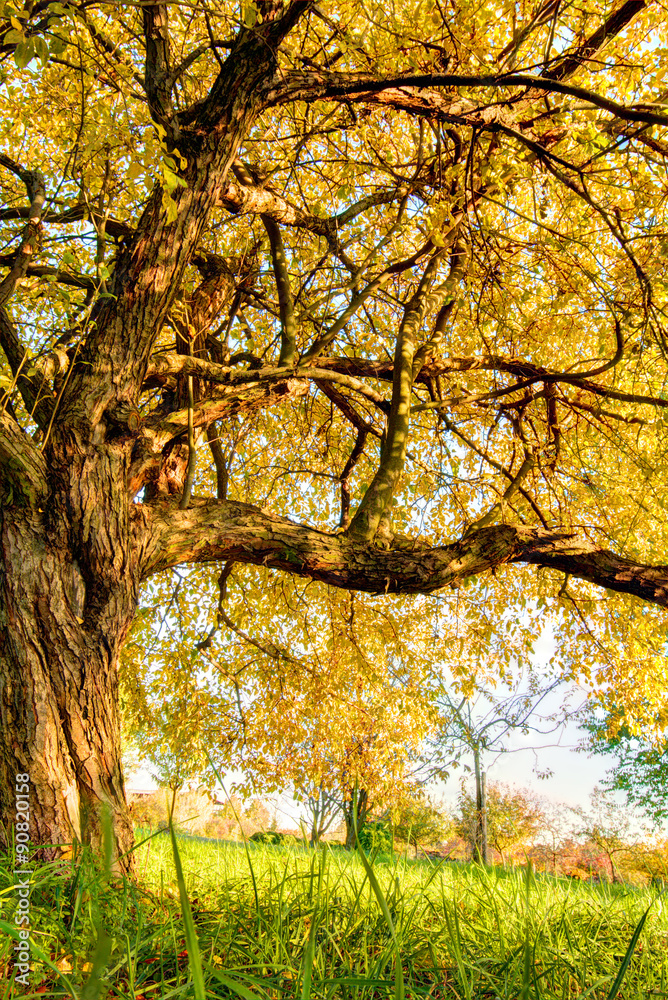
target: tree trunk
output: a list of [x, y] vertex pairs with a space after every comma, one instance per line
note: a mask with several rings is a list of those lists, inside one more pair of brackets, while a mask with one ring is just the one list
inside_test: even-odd
[[129, 548], [129, 505], [124, 492], [124, 475], [113, 449], [91, 448], [88, 455], [62, 443], [52, 446], [47, 463], [51, 488], [32, 505], [16, 494], [0, 512], [0, 547], [3, 563], [0, 581], [0, 723], [3, 735], [3, 753], [0, 759], [0, 801], [4, 829], [0, 825], [0, 839], [10, 843], [16, 810], [14, 798], [17, 775], [28, 775], [30, 814], [29, 839], [45, 860], [60, 855], [62, 845], [78, 842], [100, 850], [105, 810], [109, 812], [115, 840], [114, 853], [118, 869], [131, 870], [131, 858], [118, 859], [133, 847], [133, 829], [125, 797], [121, 760], [117, 665], [119, 649], [136, 609], [137, 585]]
[[476, 790], [476, 814], [473, 860], [486, 866], [488, 862], [487, 825], [486, 778], [486, 772], [482, 770], [479, 751], [477, 746], [474, 751], [474, 755]]

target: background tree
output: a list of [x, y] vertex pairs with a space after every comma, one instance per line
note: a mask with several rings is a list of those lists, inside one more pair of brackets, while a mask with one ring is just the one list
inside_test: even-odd
[[532, 857], [548, 871], [557, 876], [560, 872], [565, 852], [565, 844], [572, 842], [573, 832], [572, 814], [567, 804], [547, 801], [542, 801], [541, 806], [540, 829], [533, 845]]
[[651, 2], [627, 0], [608, 10], [561, 6], [538, 18], [530, 7], [487, 9], [463, 1], [447, 12], [421, 4], [332, 3], [325, 14], [312, 0], [263, 0], [243, 6], [216, 0], [206, 6], [102, 3], [4, 5], [0, 23], [2, 89], [1, 218], [0, 345], [4, 354], [0, 414], [0, 668], [2, 672], [0, 807], [7, 828], [15, 773], [32, 774], [31, 836], [36, 844], [99, 840], [102, 802], [110, 802], [120, 854], [133, 841], [122, 778], [117, 663], [144, 585], [177, 566], [215, 564], [202, 578], [224, 587], [232, 565], [255, 566], [376, 595], [429, 593], [499, 569], [479, 584], [479, 599], [501, 608], [508, 586], [563, 607], [564, 646], [607, 643], [614, 653], [602, 668], [624, 696], [653, 706], [664, 696], [656, 682], [665, 647], [668, 583], [663, 455], [666, 279], [663, 265], [666, 35], [664, 10]]
[[589, 808], [577, 807], [572, 810], [577, 818], [577, 835], [586, 838], [598, 848], [605, 856], [609, 865], [611, 881], [616, 883], [621, 881], [618, 869], [618, 861], [631, 849], [630, 836], [632, 825], [632, 817], [628, 810], [620, 808], [619, 804], [609, 792], [597, 787], [591, 792]]
[[[502, 863], [506, 864], [506, 852], [530, 841], [541, 830], [543, 819], [542, 804], [534, 793], [526, 789], [517, 789], [499, 782], [490, 783], [487, 793], [486, 812], [487, 833], [489, 841], [500, 854]], [[471, 793], [462, 788], [458, 801], [458, 810], [454, 817], [455, 830], [468, 844], [474, 860], [480, 860], [477, 833], [479, 812], [476, 799]]]
[[311, 847], [318, 847], [323, 836], [330, 828], [339, 811], [339, 804], [335, 797], [321, 784], [306, 798], [305, 804], [308, 818], [308, 840]]
[[584, 748], [596, 754], [604, 754], [614, 760], [603, 784], [606, 789], [612, 792], [619, 791], [624, 793], [629, 807], [640, 810], [655, 825], [662, 825], [668, 817], [668, 744], [664, 730], [657, 733], [643, 732], [625, 720], [624, 713], [613, 709], [609, 713], [590, 714], [584, 723], [590, 734]]
[[553, 732], [562, 725], [567, 711], [567, 702], [563, 703], [558, 712], [542, 719], [538, 712], [540, 705], [556, 689], [557, 681], [540, 688], [537, 674], [530, 674], [527, 686], [522, 676], [515, 681], [510, 694], [500, 696], [488, 691], [478, 693], [473, 700], [464, 697], [456, 703], [449, 692], [441, 689], [437, 696], [440, 713], [435, 732], [431, 738], [432, 762], [438, 772], [463, 765], [464, 772], [473, 773], [475, 806], [472, 833], [472, 853], [475, 860], [485, 865], [488, 861], [488, 841], [495, 843], [489, 827], [489, 804], [487, 792], [487, 767], [490, 756], [498, 757], [514, 750], [509, 743], [514, 735], [535, 732], [545, 735]]
[[[354, 848], [353, 791], [358, 790], [358, 827], [361, 831], [367, 815], [387, 807], [414, 784], [424, 737], [431, 724], [430, 695], [424, 680], [431, 656], [427, 625], [416, 626], [409, 609], [402, 615], [379, 612], [361, 603], [357, 596], [332, 592], [309, 594], [308, 601], [270, 585], [240, 602], [229, 583], [222, 625], [203, 633], [189, 612], [188, 588], [197, 583], [185, 581], [173, 598], [177, 613], [159, 638], [162, 621], [148, 613], [141, 614], [122, 659], [125, 725], [142, 733], [148, 756], [168, 745], [177, 759], [180, 754], [199, 761], [200, 774], [213, 788], [216, 778], [201, 747], [206, 747], [219, 771], [242, 770], [247, 780], [238, 786], [247, 794], [290, 790], [311, 814], [310, 840], [315, 843], [339, 813], [347, 822], [346, 843]], [[192, 670], [193, 653], [214, 668], [205, 672]], [[224, 660], [217, 647], [209, 638], [224, 646]], [[258, 622], [256, 612], [267, 609]]]
[[419, 765], [419, 754], [425, 722], [423, 715], [412, 714], [403, 693], [397, 702], [396, 691], [376, 685], [372, 692], [357, 673], [353, 696], [347, 695], [345, 689], [338, 689], [336, 696], [315, 701], [303, 685], [298, 698], [283, 690], [290, 701], [290, 715], [298, 724], [298, 737], [286, 724], [288, 712], [277, 707], [278, 726], [275, 757], [268, 745], [255, 742], [250, 715], [246, 721], [247, 740], [241, 764], [252, 787], [261, 790], [275, 790], [291, 786], [296, 799], [309, 804], [312, 813], [311, 842], [315, 844], [338, 812], [342, 814], [345, 825], [345, 847], [355, 848], [355, 830], [359, 834], [370, 817], [396, 805], [415, 785], [414, 771]]
[[444, 838], [449, 825], [448, 820], [442, 809], [433, 804], [431, 800], [424, 794], [408, 798], [401, 804], [392, 817], [393, 834], [401, 840], [414, 846], [416, 858], [420, 844], [435, 844]]

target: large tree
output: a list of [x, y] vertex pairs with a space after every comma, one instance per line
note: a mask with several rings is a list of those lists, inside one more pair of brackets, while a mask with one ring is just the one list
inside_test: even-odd
[[337, 2], [324, 9], [310, 0], [196, 4], [15, 2], [2, 4], [2, 258], [0, 341], [4, 354], [0, 420], [1, 520], [0, 638], [2, 737], [0, 799], [4, 823], [12, 820], [14, 775], [29, 772], [32, 784], [31, 837], [38, 844], [99, 840], [101, 802], [111, 803], [119, 852], [132, 840], [120, 762], [117, 661], [145, 580], [171, 567], [191, 563], [249, 563], [372, 594], [428, 593], [509, 564], [544, 567], [547, 589], [576, 604], [590, 585], [665, 607], [668, 599], [665, 451], [665, 277], [666, 37], [664, 8], [649, 0], [577, 5]]

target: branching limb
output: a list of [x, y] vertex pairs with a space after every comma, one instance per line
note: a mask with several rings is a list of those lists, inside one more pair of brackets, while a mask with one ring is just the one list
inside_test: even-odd
[[[428, 358], [415, 382], [423, 382], [447, 373], [483, 370], [505, 372], [521, 377], [522, 381], [511, 387], [485, 394], [460, 397], [448, 401], [448, 406], [456, 403], [481, 401], [518, 391], [540, 382], [552, 384], [564, 383], [601, 397], [641, 405], [648, 405], [660, 408], [668, 408], [668, 399], [633, 393], [625, 393], [593, 382], [583, 374], [569, 372], [559, 373], [530, 361], [524, 361], [496, 355], [485, 355], [478, 357]], [[383, 381], [392, 381], [394, 364], [384, 359], [341, 358], [320, 358], [318, 366], [342, 373], [374, 378]], [[413, 406], [413, 412], [438, 408], [438, 402]]]
[[[98, 291], [98, 284], [93, 276], [78, 274], [72, 274], [55, 267], [29, 264], [24, 267], [24, 277], [54, 277], [58, 283], [88, 291]], [[2, 254], [0, 258], [0, 266], [13, 266], [14, 255]]]
[[216, 41], [204, 43], [197, 47], [191, 52], [172, 70], [168, 79], [168, 84], [170, 93], [175, 84], [180, 78], [190, 67], [195, 62], [203, 55], [212, 50], [220, 49], [229, 50], [233, 44], [232, 40], [226, 41]]
[[293, 656], [286, 650], [275, 644], [266, 645], [255, 639], [237, 625], [225, 611], [224, 604], [227, 597], [227, 582], [235, 563], [230, 560], [225, 563], [218, 579], [219, 597], [216, 615], [216, 621], [203, 641], [196, 644], [195, 648], [200, 651], [205, 651], [209, 649], [215, 636], [224, 625], [250, 645], [257, 649], [265, 655], [274, 660], [300, 665], [301, 661]]
[[457, 285], [465, 273], [466, 265], [466, 254], [461, 244], [457, 241], [452, 248], [450, 258], [450, 270], [444, 291], [446, 300], [439, 310], [436, 319], [433, 332], [429, 340], [416, 351], [413, 367], [413, 381], [417, 378], [428, 356], [439, 351], [443, 336], [455, 304], [455, 297], [454, 293]]
[[[227, 387], [218, 394], [200, 402], [193, 410], [193, 425], [195, 432], [202, 431], [216, 421], [229, 419], [241, 413], [251, 413], [272, 406], [289, 398], [296, 398], [307, 393], [309, 384], [307, 380], [291, 378], [283, 371], [283, 377], [239, 386]], [[136, 440], [127, 480], [128, 494], [133, 497], [146, 483], [159, 479], [159, 471], [173, 446], [184, 440], [188, 430], [188, 407], [167, 415], [156, 413], [145, 420], [141, 435]], [[182, 494], [182, 480], [178, 492]], [[179, 468], [183, 464], [179, 458]]]
[[[260, 367], [253, 370], [239, 372], [235, 367], [219, 365], [201, 359], [169, 352], [155, 357], [147, 373], [145, 386], [153, 386], [163, 384], [173, 377], [189, 373], [195, 377], [229, 387], [231, 391], [247, 385], [249, 389], [254, 385], [277, 383], [302, 379], [327, 381], [342, 385], [363, 396], [383, 411], [387, 410], [388, 404], [384, 397], [356, 377], [334, 370], [312, 367], [307, 364], [302, 364], [294, 368], [276, 367]], [[172, 413], [167, 420], [172, 420], [176, 417]]]
[[216, 490], [218, 499], [227, 499], [228, 477], [228, 467], [222, 447], [217, 429], [216, 424], [212, 424], [207, 427], [206, 433], [207, 439], [213, 460], [216, 473]]
[[594, 56], [633, 19], [637, 13], [646, 8], [648, 0], [627, 0], [620, 7], [612, 12], [598, 29], [574, 50], [565, 53], [556, 60], [544, 74], [547, 79], [562, 81], [571, 77], [580, 67]]
[[425, 270], [417, 290], [405, 309], [396, 344], [394, 360], [392, 399], [387, 428], [387, 437], [381, 452], [379, 467], [370, 486], [367, 490], [348, 529], [350, 536], [359, 541], [369, 541], [376, 535], [382, 519], [389, 507], [405, 463], [408, 441], [410, 414], [410, 397], [413, 385], [413, 370], [417, 339], [427, 311], [431, 309], [439, 309], [450, 288], [448, 280], [432, 291], [433, 280], [445, 250], [440, 250], [432, 256]]
[[315, 379], [315, 382], [318, 387], [334, 404], [342, 413], [347, 420], [359, 431], [363, 430], [367, 433], [375, 436], [381, 438], [382, 434], [372, 423], [362, 418], [344, 395], [330, 381], [323, 379]]
[[[190, 502], [196, 464], [196, 446], [194, 428], [194, 404], [193, 381], [192, 375], [187, 375], [187, 394], [188, 400], [187, 415], [188, 447], [188, 456], [186, 473], [180, 507], [183, 510], [187, 509]], [[189, 355], [192, 356], [192, 339], [189, 339]]]
[[[512, 486], [514, 482], [514, 477], [503, 465], [492, 458], [487, 452], [480, 448], [443, 414], [439, 414], [439, 418], [445, 428], [460, 439], [464, 444], [493, 468], [507, 478]], [[519, 493], [531, 507], [544, 528], [548, 528], [547, 520], [531, 495], [518, 484]]]
[[263, 214], [261, 218], [269, 237], [272, 261], [278, 295], [281, 325], [281, 347], [278, 366], [288, 366], [294, 364], [296, 353], [296, 321], [285, 252], [279, 226], [271, 216]]
[[409, 257], [388, 266], [374, 278], [362, 289], [353, 295], [348, 305], [334, 323], [326, 330], [320, 334], [302, 357], [302, 363], [312, 361], [323, 353], [331, 344], [339, 333], [356, 313], [364, 304], [369, 297], [385, 285], [392, 277], [412, 268], [423, 257], [434, 250], [434, 245], [429, 238], [424, 244]]
[[378, 191], [365, 197], [337, 215], [326, 218], [313, 215], [296, 206], [265, 182], [259, 182], [251, 166], [238, 160], [233, 165], [234, 180], [228, 180], [220, 195], [220, 204], [235, 214], [254, 214], [267, 215], [277, 223], [306, 230], [327, 240], [331, 250], [349, 270], [355, 271], [355, 267], [348, 258], [339, 239], [339, 230], [373, 206], [392, 203], [400, 196], [396, 189]]
[[223, 605], [227, 597], [227, 581], [234, 567], [233, 561], [228, 561], [223, 566], [218, 578], [218, 586], [219, 594], [216, 620], [204, 640], [195, 644], [195, 649], [201, 651], [205, 651], [209, 649], [215, 636], [220, 629], [220, 625], [224, 611]]
[[490, 510], [467, 529], [464, 538], [477, 530], [493, 523], [497, 516], [503, 519], [507, 503], [511, 500], [513, 495], [518, 491], [523, 481], [536, 465], [536, 456], [532, 450], [525, 447], [524, 459], [518, 471], [505, 491], [501, 500], [492, 506]]
[[344, 530], [348, 528], [350, 521], [350, 507], [351, 497], [349, 485], [349, 477], [363, 453], [365, 443], [368, 431], [363, 427], [358, 430], [357, 437], [352, 451], [343, 469], [339, 478], [341, 495], [341, 510], [339, 524], [339, 528]]
[[14, 292], [18, 284], [25, 275], [32, 258], [36, 252], [39, 240], [42, 213], [46, 196], [44, 175], [39, 170], [26, 170], [6, 155], [0, 153], [0, 164], [15, 173], [25, 184], [30, 200], [29, 216], [18, 248], [11, 263], [9, 272], [0, 283], [0, 306], [4, 306]]
[[[132, 226], [125, 222], [98, 213], [84, 204], [79, 204], [59, 212], [48, 210], [42, 214], [42, 223], [69, 225], [90, 218], [94, 225], [100, 225], [104, 222], [107, 233], [116, 239], [133, 234], [135, 230]], [[30, 207], [20, 206], [11, 208], [0, 210], [0, 221], [20, 219], [28, 219], [30, 215]]]

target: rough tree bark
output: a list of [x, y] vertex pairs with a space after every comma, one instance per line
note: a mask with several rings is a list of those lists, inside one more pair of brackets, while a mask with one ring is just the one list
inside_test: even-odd
[[[100, 804], [109, 804], [120, 855], [130, 850], [134, 836], [125, 800], [120, 754], [117, 660], [120, 646], [135, 612], [139, 582], [130, 545], [127, 502], [114, 483], [124, 481], [117, 455], [108, 449], [103, 461], [74, 460], [74, 442], [60, 440], [50, 448], [49, 470], [69, 470], [72, 475], [47, 474], [32, 503], [17, 490], [0, 515], [0, 541], [4, 571], [0, 580], [0, 723], [6, 736], [0, 761], [0, 801], [3, 817], [12, 816], [15, 775], [22, 772], [30, 774], [31, 840], [35, 843], [100, 842]], [[63, 510], [78, 509], [85, 514], [85, 526], [78, 538], [72, 529], [72, 521]], [[44, 852], [52, 857], [56, 848]]]

